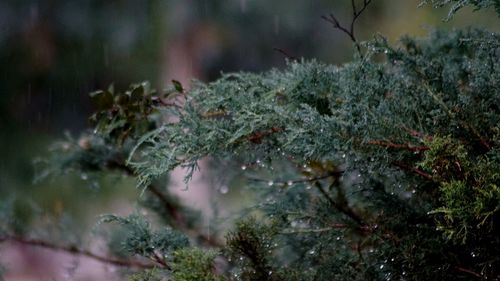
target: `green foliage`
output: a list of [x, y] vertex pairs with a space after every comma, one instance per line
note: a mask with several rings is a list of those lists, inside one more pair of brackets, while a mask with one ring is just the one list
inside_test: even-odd
[[[421, 164], [423, 168], [431, 171], [436, 181], [440, 182], [441, 200], [444, 206], [432, 212], [443, 214], [442, 222], [438, 227], [444, 230], [450, 239], [465, 243], [467, 239], [474, 240], [481, 239], [475, 235], [479, 232], [480, 236], [493, 235], [492, 231], [496, 231], [494, 223], [500, 209], [500, 189], [498, 185], [500, 178], [500, 166], [498, 162], [483, 156], [471, 159], [464, 146], [459, 143], [454, 143], [450, 137], [434, 137], [429, 143], [430, 148], [425, 154], [424, 160]], [[468, 237], [469, 233], [473, 233], [473, 237]]]
[[451, 4], [450, 12], [449, 12], [447, 20], [450, 20], [456, 12], [457, 13], [461, 9], [467, 6], [473, 6], [475, 10], [485, 9], [493, 6], [498, 14], [500, 15], [500, 2], [496, 0], [423, 0], [421, 5], [427, 4], [431, 4], [435, 7], [441, 7], [446, 6]]
[[136, 273], [132, 274], [129, 279], [131, 281], [161, 281], [163, 278], [162, 274], [161, 276], [161, 271], [156, 268], [146, 270]]
[[134, 214], [124, 218], [113, 215], [104, 215], [100, 222], [116, 222], [126, 229], [126, 237], [122, 243], [122, 247], [131, 254], [135, 254], [146, 257], [155, 257], [159, 255], [162, 257], [168, 257], [174, 251], [181, 248], [187, 247], [189, 243], [188, 239], [183, 234], [168, 228], [164, 228], [158, 231], [152, 231], [149, 222], [145, 218], [135, 214]]
[[216, 274], [214, 264], [214, 260], [218, 253], [211, 251], [205, 251], [195, 248], [186, 248], [174, 252], [174, 258], [173, 262], [172, 273], [169, 280], [176, 281], [222, 281], [227, 279]]
[[258, 222], [252, 218], [250, 219], [236, 223], [235, 230], [227, 235], [227, 246], [229, 247], [230, 255], [235, 262], [244, 270], [240, 273], [235, 273], [238, 279], [243, 280], [284, 280], [277, 272], [276, 268], [273, 268], [269, 259], [270, 254], [275, 247], [273, 237], [277, 232], [273, 228]]

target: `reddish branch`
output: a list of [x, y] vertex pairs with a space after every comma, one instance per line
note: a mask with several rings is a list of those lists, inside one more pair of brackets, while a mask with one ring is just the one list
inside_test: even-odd
[[412, 172], [429, 180], [433, 180], [433, 176], [415, 167], [405, 164], [401, 162], [397, 161], [398, 162], [393, 162], [394, 165], [404, 170]]
[[273, 127], [271, 129], [254, 133], [247, 138], [250, 141], [256, 144], [260, 144], [262, 143], [262, 139], [266, 137], [275, 133], [283, 131], [283, 128]]
[[367, 144], [372, 145], [376, 145], [388, 148], [399, 149], [403, 149], [415, 152], [425, 151], [431, 149], [427, 146], [415, 146], [411, 144], [400, 144], [382, 141], [376, 140], [372, 140], [374, 141], [368, 141]]
[[456, 270], [470, 274], [476, 277], [482, 279], [480, 280], [484, 280], [483, 276], [478, 273], [475, 272], [471, 270], [456, 266], [455, 268]]
[[[155, 267], [156, 265], [148, 263], [143, 263], [138, 261], [128, 260], [122, 260], [104, 256], [99, 255], [91, 252], [87, 250], [81, 249], [75, 246], [68, 246], [58, 245], [47, 241], [36, 239], [31, 239], [14, 236], [4, 236], [0, 238], [0, 243], [3, 242], [10, 241], [26, 245], [29, 245], [57, 251], [65, 252], [70, 254], [84, 256], [95, 260], [101, 262], [117, 266], [139, 268], [146, 269]], [[163, 263], [158, 263], [163, 267], [169, 267]]]

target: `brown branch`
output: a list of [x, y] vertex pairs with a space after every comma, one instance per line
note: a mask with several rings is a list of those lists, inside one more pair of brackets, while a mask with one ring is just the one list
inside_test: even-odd
[[358, 225], [363, 226], [365, 225], [362, 218], [349, 208], [345, 208], [345, 207], [338, 204], [326, 191], [319, 182], [316, 181], [315, 185], [318, 189], [331, 204], [336, 210], [342, 213], [350, 218], [358, 224]]
[[[154, 185], [150, 184], [146, 189], [151, 194], [158, 199], [166, 211], [172, 218], [170, 222], [172, 227], [181, 231], [185, 232], [189, 232], [190, 228], [189, 227], [186, 219], [182, 212], [179, 211], [179, 207], [172, 203], [170, 199], [161, 191]], [[124, 172], [129, 176], [134, 176], [133, 170], [122, 162], [118, 160], [113, 161], [109, 161], [106, 166], [107, 168], [112, 169], [120, 170]], [[198, 238], [201, 240], [207, 245], [214, 247], [221, 247], [224, 245], [222, 243], [208, 236], [199, 233]]]
[[413, 167], [411, 166], [398, 161], [394, 161], [396, 162], [391, 163], [398, 167], [404, 170], [412, 172], [429, 180], [433, 180], [433, 176], [415, 167]]
[[152, 260], [157, 263], [160, 264], [165, 268], [169, 270], [171, 270], [172, 269], [168, 263], [162, 258], [155, 252], [152, 256]]
[[[149, 185], [147, 189], [149, 191], [160, 201], [162, 205], [166, 210], [172, 218], [171, 225], [174, 228], [184, 232], [189, 232], [190, 230], [188, 226], [187, 221], [184, 215], [179, 211], [178, 206], [175, 206], [167, 197], [166, 195], [159, 190], [153, 185]], [[198, 233], [198, 238], [203, 241], [207, 245], [214, 247], [221, 247], [224, 245], [215, 239], [203, 234]]]
[[367, 144], [371, 145], [375, 145], [382, 146], [388, 148], [400, 149], [404, 149], [415, 152], [425, 151], [431, 149], [427, 146], [415, 146], [411, 144], [400, 144], [382, 141], [376, 140], [371, 140], [373, 141], [368, 141]]
[[354, 25], [356, 21], [359, 17], [365, 10], [372, 0], [363, 0], [363, 5], [361, 9], [357, 10], [356, 3], [355, 5], [355, 0], [351, 0], [351, 4], [352, 8], [353, 16], [350, 23], [349, 28], [343, 27], [333, 13], [328, 16], [321, 16], [324, 20], [331, 23], [335, 29], [338, 29], [343, 32], [350, 37], [351, 41], [354, 43], [359, 54], [361, 54], [361, 48], [355, 36]]
[[[144, 269], [153, 268], [157, 265], [147, 263], [143, 263], [138, 261], [128, 260], [122, 260], [104, 256], [99, 255], [91, 252], [87, 250], [81, 249], [75, 246], [70, 246], [58, 245], [47, 241], [36, 239], [32, 239], [14, 236], [4, 236], [0, 238], [0, 243], [10, 241], [22, 244], [27, 245], [49, 249], [55, 251], [59, 251], [68, 253], [74, 255], [78, 255], [93, 259], [97, 261], [117, 266], [126, 267], [140, 268]], [[169, 268], [168, 266], [169, 265], [158, 263], [164, 267]]]
[[275, 133], [283, 131], [283, 128], [273, 127], [271, 129], [263, 131], [253, 133], [253, 134], [247, 137], [247, 140], [256, 144], [260, 144], [262, 143], [262, 139], [266, 137]]
[[484, 279], [483, 276], [478, 273], [475, 272], [471, 270], [467, 269], [457, 266], [455, 268], [456, 270], [470, 274], [476, 277], [481, 279], [482, 280]]
[[170, 103], [165, 101], [163, 98], [157, 96], [153, 96], [152, 99], [153, 103], [158, 104], [160, 104], [162, 106], [171, 107], [175, 107], [181, 109], [182, 107], [182, 106], [175, 103], [175, 100]]

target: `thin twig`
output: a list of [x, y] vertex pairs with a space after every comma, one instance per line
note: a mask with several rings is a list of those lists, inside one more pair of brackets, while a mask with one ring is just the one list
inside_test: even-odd
[[294, 56], [289, 54], [289, 53], [284, 50], [280, 48], [274, 47], [273, 50], [278, 52], [282, 54], [287, 58], [291, 60], [298, 60], [298, 58]]
[[[30, 239], [21, 237], [13, 236], [4, 236], [0, 238], [0, 243], [10, 241], [26, 245], [34, 246], [52, 250], [65, 252], [74, 255], [78, 255], [87, 257], [104, 263], [111, 264], [117, 266], [128, 267], [141, 268], [145, 269], [157, 267], [157, 265], [147, 263], [143, 263], [138, 261], [126, 260], [122, 260], [104, 256], [99, 255], [91, 252], [87, 250], [81, 249], [75, 246], [68, 246], [58, 245], [47, 241], [36, 239]], [[168, 268], [168, 265], [160, 263], [158, 263], [162, 266]]]
[[332, 24], [334, 28], [338, 29], [343, 32], [350, 37], [351, 41], [354, 43], [359, 54], [361, 54], [361, 48], [355, 36], [354, 26], [356, 21], [359, 17], [365, 10], [372, 0], [363, 0], [363, 6], [358, 11], [355, 2], [355, 0], [351, 0], [351, 4], [352, 8], [353, 16], [350, 23], [349, 28], [347, 28], [340, 23], [333, 13], [328, 16], [322, 16], [322, 19]]

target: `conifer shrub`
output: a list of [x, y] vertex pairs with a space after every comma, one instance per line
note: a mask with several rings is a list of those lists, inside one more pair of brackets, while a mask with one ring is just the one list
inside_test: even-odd
[[[104, 215], [100, 223], [117, 224], [117, 234], [109, 242], [111, 257], [100, 257], [102, 261], [129, 268], [130, 280], [481, 280], [500, 280], [499, 232], [500, 187], [499, 34], [471, 28], [451, 31], [435, 30], [425, 38], [404, 37], [393, 47], [380, 35], [367, 42], [357, 42], [352, 29], [346, 29], [332, 16], [324, 18], [350, 36], [356, 47], [355, 60], [340, 66], [310, 60], [289, 60], [287, 68], [260, 73], [229, 73], [210, 83], [195, 81], [187, 88], [176, 81], [165, 91], [152, 90], [147, 82], [132, 85], [125, 92], [111, 88], [91, 93], [98, 111], [91, 117], [96, 129], [76, 139], [68, 139], [54, 145], [52, 157], [46, 161], [41, 176], [71, 171], [78, 173], [117, 173], [135, 178], [143, 192], [139, 200], [143, 209], [148, 209], [160, 219], [161, 225], [154, 225], [138, 212], [126, 217]], [[187, 168], [186, 184], [202, 159], [209, 159], [211, 165], [223, 167], [231, 189], [249, 189], [257, 198], [254, 206], [245, 210], [223, 236], [206, 234], [197, 212], [181, 204], [170, 192], [164, 181], [169, 172], [178, 167]], [[6, 206], [0, 239], [41, 246], [53, 246], [75, 254], [92, 255], [77, 245], [58, 245], [22, 235]], [[499, 15], [498, 1], [425, 1], [437, 6], [452, 4], [450, 16], [466, 5], [482, 8], [494, 7]], [[371, 1], [365, 1], [354, 13], [353, 23]]]

